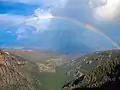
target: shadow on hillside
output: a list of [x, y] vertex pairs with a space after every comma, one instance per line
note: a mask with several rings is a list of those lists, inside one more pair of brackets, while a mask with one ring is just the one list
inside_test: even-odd
[[120, 79], [119, 81], [111, 82], [106, 83], [100, 87], [92, 88], [77, 88], [72, 90], [120, 90]]
[[115, 68], [117, 75], [115, 76], [116, 78], [116, 80], [111, 82], [107, 82], [100, 87], [90, 88], [77, 88], [72, 90], [120, 90], [120, 64], [118, 64]]

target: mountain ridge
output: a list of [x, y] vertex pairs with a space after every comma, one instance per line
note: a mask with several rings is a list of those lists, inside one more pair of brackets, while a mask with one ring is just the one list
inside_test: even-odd
[[[69, 77], [73, 79], [69, 79], [69, 82], [64, 85], [63, 88], [67, 88], [67, 90], [86, 90], [88, 87], [88, 89], [99, 90], [119, 90], [120, 88], [118, 84], [119, 83], [120, 85], [120, 50], [116, 50], [118, 49], [114, 50], [100, 51], [93, 52], [95, 53], [90, 53], [81, 57], [76, 59], [71, 65], [73, 67], [69, 67], [72, 68], [67, 72], [71, 72]], [[112, 89], [108, 88], [111, 87]], [[113, 85], [111, 86], [108, 85]], [[81, 75], [82, 73], [82, 77]]]
[[23, 74], [21, 72], [20, 73], [18, 68], [20, 67], [20, 66], [25, 64], [25, 60], [24, 62], [22, 59], [12, 55], [8, 52], [3, 52], [5, 51], [0, 50], [0, 67], [1, 65], [0, 70], [0, 80], [1, 78], [0, 83], [0, 90], [24, 90], [22, 89], [26, 90], [24, 89], [29, 90], [35, 90], [31, 82], [25, 78]]

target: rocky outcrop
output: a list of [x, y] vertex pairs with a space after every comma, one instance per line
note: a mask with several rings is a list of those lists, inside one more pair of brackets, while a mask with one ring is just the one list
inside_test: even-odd
[[20, 58], [16, 57], [17, 56], [12, 55], [8, 52], [6, 52], [2, 50], [0, 50], [0, 90], [35, 90], [35, 89], [32, 84], [32, 83], [23, 76], [21, 72], [20, 73], [18, 69], [20, 66], [18, 65], [24, 65], [25, 63], [25, 61]]
[[48, 64], [38, 63], [37, 64], [39, 68], [39, 71], [42, 72], [48, 72], [55, 73], [56, 72], [55, 67], [52, 63]]
[[[83, 71], [83, 69], [86, 69], [87, 73], [86, 72], [81, 76], [73, 77], [76, 79], [74, 79], [63, 86], [64, 89], [71, 90], [84, 90], [88, 89], [93, 90], [120, 90], [120, 51], [118, 50], [112, 50], [108, 51], [104, 51], [92, 53], [82, 57], [78, 58], [73, 64], [74, 68], [77, 62], [78, 63], [80, 64], [78, 66], [83, 64], [79, 63], [79, 62], [90, 61], [92, 60], [92, 62], [88, 64], [89, 63], [84, 64], [84, 67], [80, 67], [82, 68], [77, 71]], [[73, 69], [76, 70], [77, 66], [76, 68]], [[87, 69], [90, 68], [92, 69]], [[92, 64], [93, 63], [95, 64]], [[90, 65], [91, 64], [93, 65]]]

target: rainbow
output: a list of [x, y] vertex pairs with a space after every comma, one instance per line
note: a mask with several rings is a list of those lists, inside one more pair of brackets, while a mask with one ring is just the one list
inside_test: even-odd
[[[120, 49], [120, 46], [111, 38], [104, 33], [100, 30], [93, 26], [89, 24], [85, 23], [82, 22], [73, 18], [66, 17], [60, 16], [41, 16], [39, 17], [35, 17], [28, 19], [23, 22], [20, 22], [23, 23], [28, 22], [32, 20], [36, 20], [45, 19], [51, 19], [56, 18], [68, 20], [73, 22], [79, 26], [82, 27], [80, 26], [85, 26], [83, 27], [87, 28], [87, 30], [90, 30], [102, 36], [112, 43], [117, 49]], [[20, 24], [21, 23], [19, 23], [19, 24]]]

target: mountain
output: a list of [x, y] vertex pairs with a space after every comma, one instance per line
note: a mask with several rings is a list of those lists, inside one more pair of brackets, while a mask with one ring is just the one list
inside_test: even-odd
[[29, 80], [33, 86], [34, 88], [35, 86], [35, 90], [60, 90], [62, 85], [66, 82], [66, 76], [65, 72], [68, 70], [64, 67], [61, 67], [66, 63], [67, 63], [72, 60], [77, 59], [75, 58], [79, 56], [75, 56], [59, 55], [54, 52], [50, 51], [36, 50], [10, 50], [6, 49], [8, 50], [2, 50], [3, 52], [7, 52], [12, 56], [16, 57], [16, 59], [23, 60], [24, 62], [24, 64], [23, 65], [18, 67], [17, 71], [23, 75], [25, 79]]
[[68, 78], [68, 82], [62, 86], [66, 90], [87, 90], [85, 89], [92, 90], [120, 90], [120, 58], [120, 50], [108, 50], [106, 51], [99, 51], [92, 53], [90, 53], [81, 57], [80, 57], [73, 61], [70, 62], [65, 66], [69, 67], [68, 72], [67, 70]]
[[53, 52], [48, 51], [34, 50], [0, 50], [0, 90], [59, 90], [63, 89], [72, 90], [85, 90], [89, 88], [89, 89], [96, 90], [120, 90], [119, 86], [120, 84], [120, 50], [116, 50], [98, 51], [84, 55], [85, 54], [73, 55], [59, 55]]
[[18, 57], [10, 54], [11, 53], [0, 50], [0, 90], [35, 90], [34, 86], [33, 86], [32, 82], [28, 77], [27, 79], [21, 71], [22, 70], [22, 66], [24, 66], [26, 62], [26, 61], [21, 58]]

